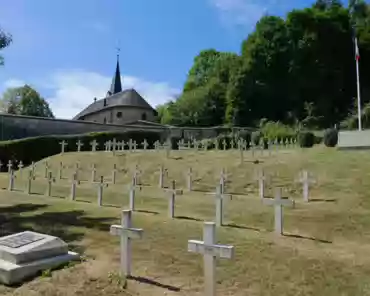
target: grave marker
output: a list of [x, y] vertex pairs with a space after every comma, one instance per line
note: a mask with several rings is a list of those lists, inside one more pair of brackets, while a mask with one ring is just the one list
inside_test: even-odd
[[23, 168], [24, 166], [22, 160], [21, 160], [18, 165], [18, 168], [21, 179], [22, 177]]
[[170, 193], [169, 198], [168, 211], [169, 209], [169, 218], [173, 219], [175, 214], [175, 204], [176, 196], [177, 194], [182, 195], [182, 190], [176, 189], [176, 184], [175, 180], [173, 180], [169, 189], [165, 189], [165, 191]]
[[168, 176], [168, 170], [163, 167], [163, 165], [161, 165], [159, 169], [159, 188], [163, 188], [164, 186], [164, 175]]
[[48, 196], [51, 196], [52, 183], [55, 183], [55, 178], [52, 177], [52, 172], [49, 172], [48, 175], [47, 181], [48, 185], [47, 184], [46, 194], [44, 195]]
[[146, 139], [144, 139], [143, 143], [142, 141], [142, 146], [145, 152], [146, 149], [147, 151], [148, 145], [148, 143]]
[[104, 178], [102, 175], [100, 178], [100, 182], [98, 183], [98, 187], [97, 202], [98, 206], [102, 206], [103, 194], [103, 189], [104, 187], [108, 187], [108, 184], [106, 183], [104, 183]]
[[216, 257], [228, 259], [232, 259], [234, 256], [234, 247], [232, 246], [216, 244], [216, 230], [215, 223], [211, 222], [205, 222], [203, 229], [203, 241], [195, 240], [188, 240], [188, 251], [190, 252], [202, 254], [204, 258], [204, 280], [205, 296], [216, 296], [216, 280], [215, 276], [216, 268]]
[[32, 171], [31, 168], [28, 172], [28, 179], [27, 186], [26, 191], [27, 189], [27, 194], [31, 195], [29, 194], [31, 194], [32, 184], [32, 180], [35, 180], [35, 176], [34, 176]]
[[60, 141], [61, 149], [61, 153], [62, 155], [65, 151], [65, 148], [68, 144], [64, 139], [61, 143]]
[[192, 180], [193, 174], [192, 169], [193, 168], [189, 167], [186, 175], [187, 179], [186, 181], [187, 185], [187, 189], [189, 192], [192, 191]]
[[13, 191], [14, 189], [14, 184], [16, 177], [14, 174], [14, 171], [11, 169], [9, 173], [9, 182], [8, 189], [9, 191]]
[[232, 197], [233, 196], [229, 194], [225, 194], [222, 190], [222, 186], [220, 183], [216, 188], [216, 192], [214, 193], [209, 193], [207, 194], [214, 195], [215, 195], [215, 207], [216, 213], [215, 217], [216, 223], [217, 226], [221, 226], [223, 225], [224, 211], [224, 199], [226, 198], [231, 199]]
[[9, 160], [7, 165], [8, 169], [8, 170], [9, 175], [12, 170], [13, 165], [11, 160]]
[[60, 162], [59, 165], [58, 172], [58, 174], [60, 181], [63, 177], [63, 171], [64, 165], [63, 167], [63, 162]]
[[72, 177], [71, 183], [71, 187], [70, 198], [73, 202], [74, 201], [76, 197], [76, 189], [77, 185], [81, 184], [80, 183], [79, 179], [78, 181], [78, 177], [77, 173], [74, 173]]
[[118, 169], [117, 170], [117, 165], [115, 164], [113, 164], [112, 177], [112, 184], [115, 184], [116, 182], [116, 176]]
[[305, 202], [309, 202], [309, 185], [315, 183], [315, 180], [310, 178], [310, 175], [308, 171], [307, 170], [303, 170], [300, 174], [299, 180], [302, 184], [303, 198]]
[[257, 172], [256, 180], [258, 181], [259, 187], [259, 195], [261, 199], [264, 199], [265, 195], [265, 182], [267, 179], [263, 170], [261, 170]]
[[92, 169], [91, 174], [91, 178], [90, 182], [93, 183], [95, 182], [96, 178], [97, 168], [96, 170], [96, 165], [94, 162], [91, 166], [91, 171]]
[[121, 270], [121, 276], [127, 277], [131, 276], [131, 239], [136, 238], [142, 238], [143, 229], [132, 228], [132, 212], [129, 210], [122, 211], [122, 216], [121, 225], [112, 225], [110, 228], [110, 234], [116, 236], [120, 236], [120, 240]]
[[117, 147], [117, 142], [115, 138], [113, 138], [112, 145], [113, 156], [114, 155], [115, 155]]
[[[131, 211], [135, 211], [135, 203], [136, 191], [135, 193], [136, 187], [136, 181], [134, 177], [133, 178], [131, 184], [129, 186], [129, 208]], [[139, 190], [141, 190], [141, 188], [139, 185]]]
[[81, 150], [81, 148], [84, 144], [80, 141], [82, 140], [78, 140], [76, 143], [77, 147], [77, 152], [80, 152]]
[[273, 199], [263, 199], [263, 202], [267, 205], [273, 205], [275, 208], [275, 219], [274, 217], [275, 223], [275, 233], [279, 235], [283, 235], [283, 206], [293, 206], [293, 208], [295, 204], [293, 200], [286, 199], [282, 199], [282, 189], [280, 188], [276, 188], [275, 193], [275, 198]]
[[96, 149], [98, 145], [98, 143], [95, 138], [94, 140], [90, 142], [91, 147], [92, 151], [91, 149], [92, 152], [96, 152], [97, 149]]
[[45, 161], [44, 165], [45, 163], [44, 176], [46, 179], [48, 176], [49, 166], [48, 161]]

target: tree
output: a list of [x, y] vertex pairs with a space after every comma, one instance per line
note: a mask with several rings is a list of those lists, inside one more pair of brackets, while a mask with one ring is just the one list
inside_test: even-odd
[[0, 110], [5, 113], [11, 114], [44, 117], [55, 118], [50, 108], [48, 103], [42, 98], [38, 92], [28, 85], [22, 87], [12, 88], [7, 89], [3, 95], [0, 101]]
[[[4, 49], [6, 47], [12, 42], [12, 36], [6, 33], [0, 28], [0, 50]], [[0, 54], [0, 65], [2, 65], [4, 64], [4, 60], [2, 56]]]

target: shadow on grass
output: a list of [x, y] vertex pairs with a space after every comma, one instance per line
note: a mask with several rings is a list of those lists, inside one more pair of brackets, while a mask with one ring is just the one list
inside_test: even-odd
[[325, 240], [311, 237], [304, 236], [296, 234], [294, 234], [284, 233], [283, 236], [288, 237], [303, 239], [308, 240], [316, 241], [321, 243], [332, 244], [332, 241]]
[[199, 218], [190, 217], [186, 216], [175, 216], [175, 219], [183, 220], [196, 221], [200, 222], [204, 222], [204, 220]]
[[86, 216], [86, 212], [82, 210], [78, 210], [51, 212], [35, 212], [46, 209], [49, 206], [45, 204], [19, 204], [17, 205], [0, 207], [0, 235], [4, 236], [28, 230], [42, 233], [58, 237], [68, 243], [71, 249], [80, 253], [84, 251], [83, 247], [78, 244], [83, 238], [85, 234], [84, 229], [75, 229], [78, 228], [92, 229], [102, 231], [109, 231], [110, 225], [116, 220], [111, 217], [90, 217]]
[[337, 199], [333, 198], [334, 199], [310, 199], [309, 202], [326, 202], [330, 203], [337, 202]]
[[232, 228], [241, 229], [252, 230], [258, 232], [262, 232], [263, 230], [258, 228], [241, 225], [239, 225], [232, 223], [228, 223], [230, 224], [223, 224], [224, 227], [228, 227]]
[[154, 280], [143, 277], [131, 276], [129, 276], [128, 279], [136, 281], [140, 283], [147, 284], [161, 288], [169, 290], [169, 291], [178, 292], [180, 291], [180, 288], [178, 287], [173, 286], [160, 283]]
[[157, 215], [161, 214], [160, 213], [156, 211], [145, 210], [141, 209], [135, 209], [135, 212], [142, 213]]

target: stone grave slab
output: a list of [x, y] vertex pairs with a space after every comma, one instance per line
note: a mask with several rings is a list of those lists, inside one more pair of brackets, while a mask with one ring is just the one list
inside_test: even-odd
[[79, 258], [79, 254], [68, 251], [68, 246], [64, 241], [57, 237], [25, 230], [24, 232], [6, 236], [0, 238], [0, 282], [9, 285], [22, 282], [22, 280], [36, 274], [40, 271], [53, 268], [65, 263]]

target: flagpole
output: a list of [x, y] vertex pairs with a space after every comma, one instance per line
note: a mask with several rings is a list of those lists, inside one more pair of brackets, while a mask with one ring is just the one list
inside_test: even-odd
[[355, 36], [355, 46], [356, 64], [356, 69], [357, 87], [357, 96], [358, 114], [358, 130], [361, 131], [362, 129], [361, 110], [361, 104], [360, 87], [360, 83], [359, 64], [359, 55], [358, 48], [357, 37]]

